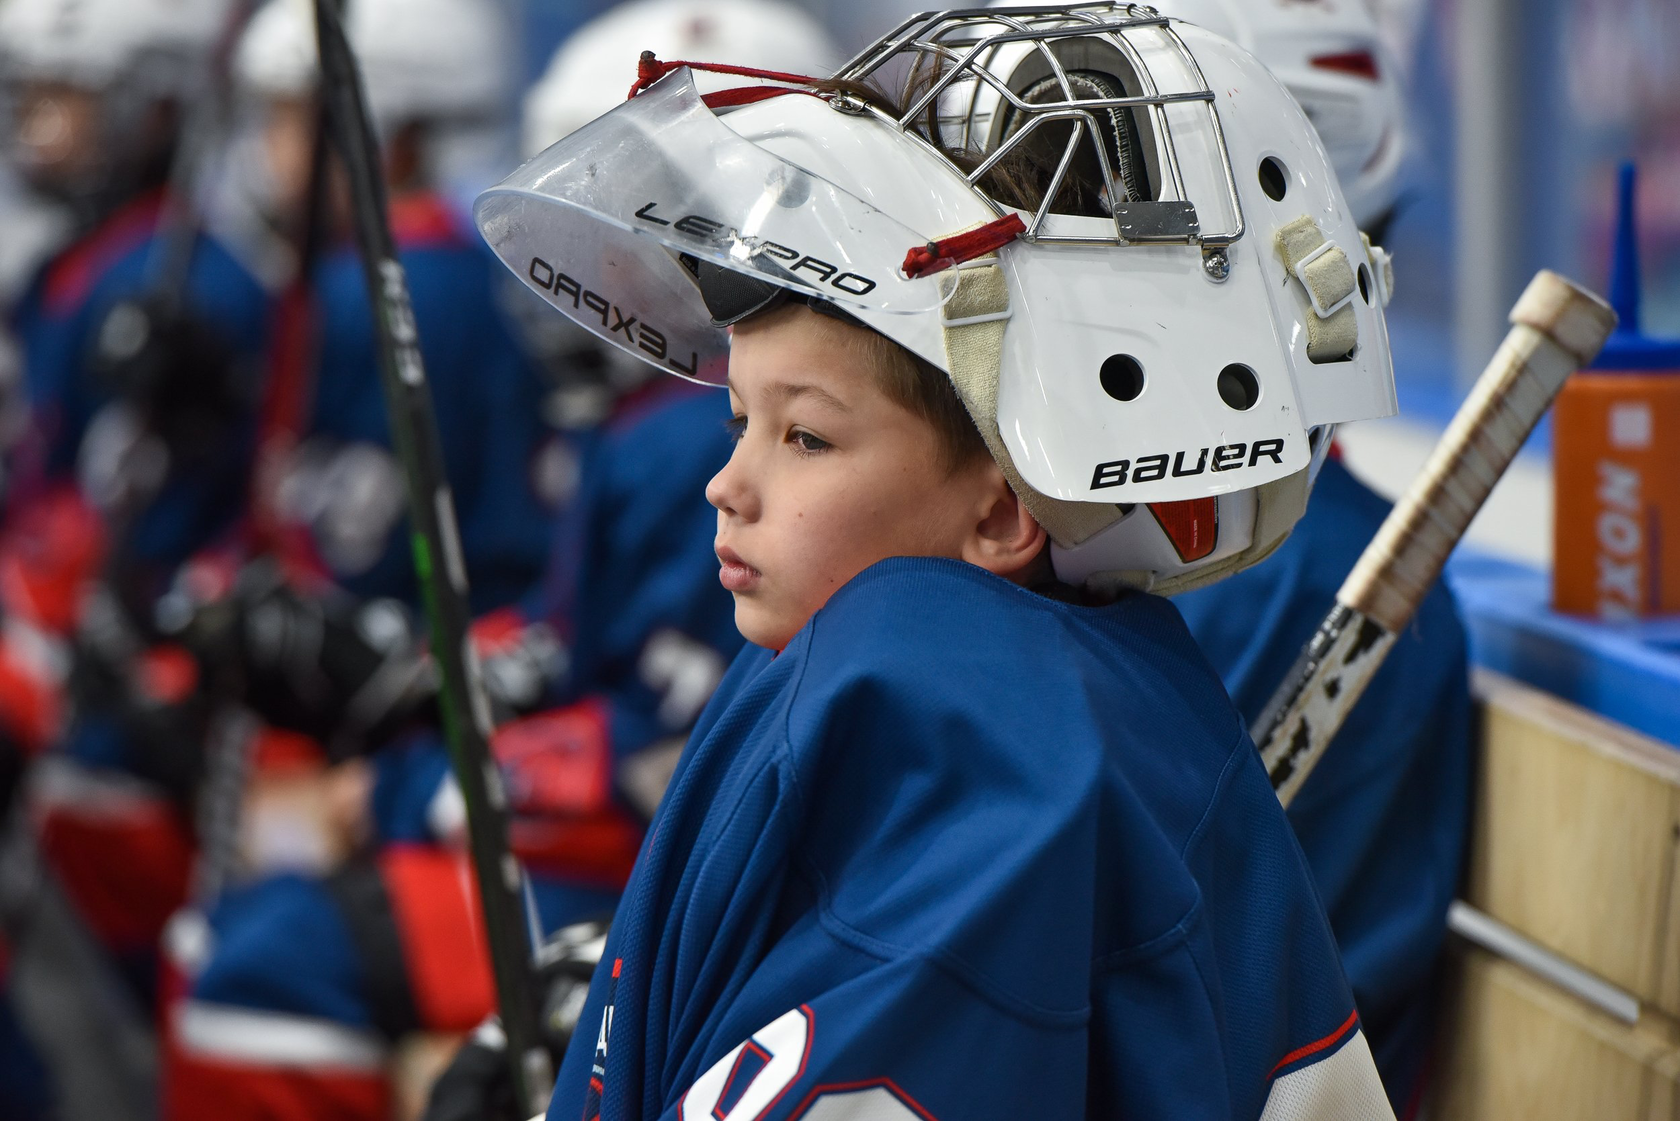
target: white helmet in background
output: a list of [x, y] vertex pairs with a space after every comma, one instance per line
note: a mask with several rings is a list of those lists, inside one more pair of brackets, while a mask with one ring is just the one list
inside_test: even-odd
[[[582, 25], [560, 45], [543, 75], [524, 98], [522, 137], [524, 156], [532, 156], [625, 101], [643, 51], [651, 51], [661, 60], [716, 61], [801, 75], [828, 76], [844, 57], [820, 24], [790, 0], [629, 0]], [[600, 415], [614, 396], [643, 384], [653, 371], [618, 348], [603, 346], [597, 338], [552, 311], [509, 276], [513, 290], [504, 304], [530, 349], [541, 356], [558, 381], [583, 406], [574, 408], [579, 416]], [[744, 84], [749, 79], [701, 73], [694, 76], [703, 91]]]
[[[836, 77], [887, 84], [913, 103], [894, 109], [807, 89], [714, 111], [681, 69], [532, 160], [481, 199], [475, 213], [487, 242], [524, 282], [568, 316], [641, 360], [697, 380], [720, 382], [728, 369], [727, 325], [783, 299], [799, 299], [858, 321], [947, 372], [1012, 486], [1049, 534], [1058, 577], [1090, 588], [1141, 587], [1168, 595], [1219, 579], [1269, 555], [1300, 518], [1332, 424], [1393, 414], [1395, 401], [1383, 306], [1385, 262], [1367, 248], [1316, 134], [1287, 90], [1252, 56], [1218, 35], [1126, 4], [1010, 12], [969, 10], [918, 17], [859, 56]], [[1039, 202], [1007, 197], [1001, 162], [1030, 154]], [[940, 150], [958, 134], [979, 163]]]
[[[433, 177], [442, 183], [479, 173], [486, 160], [494, 158], [511, 113], [513, 42], [500, 5], [492, 0], [353, 0], [348, 4], [346, 31], [360, 67], [369, 111], [381, 136], [388, 139], [407, 124], [425, 124]], [[313, 93], [319, 72], [313, 0], [268, 0], [251, 21], [236, 49], [234, 75], [243, 92], [265, 99], [303, 98]]]
[[57, 82], [99, 93], [121, 85], [126, 95], [181, 98], [192, 95], [204, 79], [211, 50], [225, 28], [230, 6], [226, 0], [5, 0], [0, 5], [0, 66], [9, 80]]
[[1406, 112], [1399, 57], [1391, 48], [1366, 0], [1312, 3], [1284, 0], [1150, 0], [1157, 12], [1214, 30], [1257, 56], [1288, 88], [1316, 128], [1338, 174], [1347, 199], [1362, 229], [1380, 229], [1396, 201], [1401, 164], [1407, 147]]
[[[543, 77], [531, 89], [524, 100], [524, 155], [531, 156], [622, 102], [637, 75], [637, 59], [647, 49], [663, 60], [718, 62], [825, 78], [845, 59], [819, 22], [788, 0], [629, 0], [589, 22], [570, 35], [554, 55]], [[703, 92], [743, 80], [699, 73], [695, 78]]]
[[[164, 177], [186, 106], [202, 94], [209, 78], [212, 50], [225, 30], [231, 6], [224, 0], [5, 0], [0, 3], [0, 83], [7, 95], [4, 130], [18, 168], [34, 187], [71, 204], [85, 221]], [[92, 107], [92, 113], [71, 113], [64, 90], [77, 91]]]

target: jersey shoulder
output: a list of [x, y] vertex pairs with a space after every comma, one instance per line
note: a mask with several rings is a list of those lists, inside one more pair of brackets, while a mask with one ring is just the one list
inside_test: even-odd
[[668, 377], [659, 379], [625, 398], [589, 441], [583, 462], [583, 485], [596, 501], [609, 501], [618, 509], [611, 515], [618, 526], [633, 526], [650, 519], [654, 522], [636, 535], [660, 534], [662, 527], [676, 527], [677, 533], [687, 535], [692, 524], [704, 537], [708, 557], [714, 525], [713, 514], [702, 493], [709, 479], [727, 463], [733, 445], [725, 427], [731, 413], [727, 395], [718, 389], [687, 384]]
[[[1078, 932], [1038, 960], [1089, 960], [1163, 937], [1192, 910], [1198, 890], [1185, 859], [1214, 803], [1228, 798], [1234, 772], [1265, 785], [1240, 765], [1253, 751], [1239, 720], [1169, 603], [1140, 594], [1099, 609], [1060, 604], [956, 561], [902, 558], [875, 565], [846, 586], [784, 653], [792, 696], [784, 715], [790, 767], [811, 805], [810, 853], [820, 875], [832, 878], [828, 902], [841, 920], [890, 943], [915, 945], [932, 937], [971, 966], [976, 976], [1022, 978], [1033, 993], [1060, 992], [1057, 980], [1019, 965], [1017, 911], [1056, 915], [1060, 930]], [[986, 899], [956, 897], [884, 913], [876, 904], [924, 877], [933, 883], [966, 883]], [[958, 914], [975, 923], [971, 938], [947, 937]], [[907, 878], [901, 853], [916, 852], [916, 872]]]
[[[1063, 742], [1077, 750], [1096, 744], [1136, 744], [1172, 729], [1178, 743], [1204, 737], [1227, 750], [1241, 730], [1220, 683], [1168, 601], [1136, 593], [1106, 606], [1086, 607], [1061, 602], [1010, 583], [962, 561], [927, 558], [893, 558], [873, 565], [840, 589], [794, 642], [807, 664], [800, 696], [818, 703], [840, 697], [867, 713], [873, 703], [900, 700], [922, 709], [1012, 729], [1044, 729], [1047, 719], [1077, 735]], [[1056, 754], [1060, 747], [1039, 734], [1020, 741], [1020, 747]]]

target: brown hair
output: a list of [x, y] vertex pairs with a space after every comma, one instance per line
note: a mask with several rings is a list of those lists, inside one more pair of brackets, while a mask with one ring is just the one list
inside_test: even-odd
[[933, 429], [939, 443], [941, 463], [951, 473], [990, 453], [972, 418], [945, 372], [897, 343], [870, 329], [844, 324], [859, 360], [871, 370], [877, 386], [890, 400], [926, 421]]
[[895, 404], [925, 421], [933, 430], [938, 445], [939, 462], [951, 474], [990, 452], [946, 373], [885, 336], [847, 316], [817, 311], [802, 303], [789, 302], [753, 315], [744, 323], [763, 324], [787, 315], [808, 315], [807, 325], [829, 332], [828, 339], [856, 366], [867, 371], [877, 388]]
[[[991, 453], [946, 372], [888, 338], [861, 325], [846, 324], [857, 358], [871, 370], [880, 389], [897, 404], [923, 419], [933, 428], [940, 445], [941, 462], [951, 472]], [[1038, 186], [1048, 175], [1020, 148], [990, 168], [977, 185], [997, 202], [1023, 209], [1035, 209], [1042, 198]], [[892, 96], [874, 83], [833, 79], [816, 84], [816, 88], [867, 103], [898, 119], [904, 112]], [[928, 122], [917, 122], [915, 129], [960, 168], [969, 169], [981, 162], [978, 154], [951, 149], [940, 136], [930, 108]], [[920, 83], [933, 81], [937, 74], [917, 79], [906, 96], [913, 98]]]

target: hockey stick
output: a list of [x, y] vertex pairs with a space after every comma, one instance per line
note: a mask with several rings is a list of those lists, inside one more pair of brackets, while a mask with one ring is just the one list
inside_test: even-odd
[[532, 950], [524, 923], [520, 870], [509, 848], [505, 793], [487, 744], [491, 728], [488, 705], [468, 637], [468, 585], [452, 497], [444, 473], [438, 432], [404, 272], [396, 258], [376, 146], [358, 70], [334, 0], [315, 0], [318, 46], [329, 127], [348, 175], [353, 223], [376, 320], [383, 382], [394, 442], [405, 476], [413, 553], [440, 678], [439, 691], [445, 736], [467, 810], [469, 846], [475, 871], [516, 1100], [533, 1112], [545, 1109], [552, 1084], [549, 1057], [539, 1042]]
[[[311, 282], [324, 233], [329, 153], [323, 109], [313, 112], [310, 159], [302, 216], [292, 241], [293, 268], [274, 310], [270, 358], [258, 414], [256, 449], [251, 468], [247, 522], [242, 545], [242, 563], [283, 563], [284, 540], [279, 494], [289, 460], [306, 421], [312, 387], [310, 348], [314, 341]], [[259, 724], [244, 706], [231, 701], [218, 705], [206, 734], [204, 778], [198, 816], [200, 855], [194, 878], [194, 897], [205, 910], [233, 878], [239, 865], [244, 803]], [[249, 3], [238, 26], [243, 30], [256, 6]], [[226, 46], [224, 74], [231, 70], [232, 43]], [[224, 678], [219, 683], [228, 694], [240, 691]], [[231, 73], [223, 89], [231, 89]]]
[[1338, 592], [1335, 604], [1255, 723], [1254, 738], [1279, 799], [1287, 808], [1440, 574], [1449, 555], [1569, 375], [1596, 355], [1615, 326], [1616, 315], [1601, 299], [1549, 270], [1533, 278], [1510, 314], [1512, 328], [1454, 418], [1420, 474], [1398, 502]]

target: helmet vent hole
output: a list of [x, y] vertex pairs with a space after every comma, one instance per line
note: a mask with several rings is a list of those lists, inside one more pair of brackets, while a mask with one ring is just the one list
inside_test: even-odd
[[1259, 182], [1266, 195], [1274, 201], [1282, 201], [1287, 193], [1288, 175], [1285, 165], [1275, 157], [1266, 157], [1259, 165]]
[[1219, 375], [1217, 383], [1218, 392], [1226, 405], [1237, 411], [1247, 411], [1259, 400], [1259, 382], [1252, 369], [1240, 363], [1233, 363], [1225, 367]]
[[1357, 282], [1361, 300], [1368, 306], [1372, 303], [1371, 290], [1371, 277], [1367, 265], [1361, 264], [1357, 271]]
[[1145, 381], [1143, 368], [1137, 359], [1129, 355], [1117, 354], [1105, 359], [1100, 369], [1100, 382], [1105, 393], [1115, 400], [1129, 402], [1135, 399], [1142, 393]]

